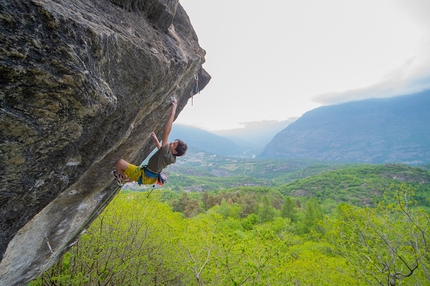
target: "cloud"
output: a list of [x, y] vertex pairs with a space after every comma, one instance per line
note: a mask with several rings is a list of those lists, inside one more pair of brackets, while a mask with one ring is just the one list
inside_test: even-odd
[[407, 1], [399, 0], [394, 0], [403, 15], [408, 17], [407, 22], [414, 23], [415, 31], [420, 35], [412, 46], [414, 49], [409, 51], [411, 57], [400, 66], [388, 73], [379, 81], [366, 87], [347, 90], [339, 92], [334, 92], [326, 93], [314, 96], [312, 100], [323, 105], [336, 104], [351, 101], [372, 98], [395, 97], [393, 96], [412, 94], [426, 89], [430, 89], [430, 53], [428, 52], [430, 49], [430, 17], [428, 17], [428, 11], [430, 11], [430, 1], [426, 0], [411, 0]]
[[430, 19], [429, 15], [430, 7], [430, 1], [426, 0], [410, 0], [406, 1], [402, 0], [396, 0], [395, 3], [401, 7], [404, 12], [409, 14], [411, 18], [412, 19], [424, 29], [430, 32]]
[[334, 93], [328, 93], [316, 96], [314, 99], [317, 102], [323, 105], [329, 105], [372, 98], [384, 98], [412, 94], [428, 89], [430, 89], [430, 72], [417, 78], [410, 82], [404, 82], [399, 84], [393, 85], [385, 82], [364, 88], [360, 89], [350, 90], [344, 92]]
[[417, 59], [410, 59], [401, 67], [387, 74], [383, 80], [373, 85], [367, 87], [348, 90], [341, 92], [334, 92], [322, 94], [313, 97], [313, 100], [323, 105], [339, 104], [344, 102], [360, 100], [371, 98], [383, 98], [416, 93], [430, 88], [430, 62], [427, 61], [426, 63], [417, 65]]
[[[200, 96], [194, 98], [194, 105], [185, 108], [178, 119], [181, 123], [190, 124], [208, 130], [234, 129], [247, 127], [248, 122], [266, 120], [285, 120], [294, 116], [300, 116], [307, 111], [320, 106], [375, 97], [390, 97], [417, 92], [430, 87], [430, 33], [429, 0], [414, 0], [312, 1], [312, 6], [306, 1], [273, 1], [269, 4], [254, 0], [209, 1], [181, 0], [199, 36], [201, 45], [207, 52], [205, 68], [213, 78]], [[223, 21], [218, 21], [218, 14], [223, 14]]]

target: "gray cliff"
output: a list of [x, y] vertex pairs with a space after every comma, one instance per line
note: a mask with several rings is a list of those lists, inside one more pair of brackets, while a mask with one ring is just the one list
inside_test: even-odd
[[111, 174], [116, 159], [123, 158], [136, 163], [143, 161], [153, 148], [150, 133], [154, 130], [159, 136], [167, 116], [173, 95], [179, 100], [177, 115], [186, 104], [188, 99], [209, 82], [210, 76], [202, 67], [206, 52], [198, 45], [198, 39], [186, 13], [177, 0], [37, 0], [25, 1], [1, 0], [0, 8], [0, 192], [0, 285], [22, 285], [35, 278], [54, 263], [78, 239], [80, 234], [103, 209], [118, 191]]

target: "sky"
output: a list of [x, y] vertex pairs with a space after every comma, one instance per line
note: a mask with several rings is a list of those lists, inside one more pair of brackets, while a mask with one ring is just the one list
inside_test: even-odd
[[390, 97], [414, 93], [430, 88], [430, 0], [424, 0], [293, 0], [180, 0], [180, 4], [184, 7], [198, 36], [200, 45], [206, 52], [204, 68], [212, 77], [208, 85], [188, 103], [178, 116], [176, 123], [189, 125], [211, 131], [240, 128], [251, 122], [266, 121], [281, 121], [300, 116], [309, 111], [320, 106], [370, 98]]

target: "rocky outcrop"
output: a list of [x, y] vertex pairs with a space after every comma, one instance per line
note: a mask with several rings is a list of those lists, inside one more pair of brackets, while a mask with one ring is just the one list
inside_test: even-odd
[[177, 115], [197, 89], [202, 90], [211, 78], [202, 67], [205, 55], [186, 13], [177, 0], [46, 0], [18, 1], [0, 1], [0, 87], [0, 285], [22, 285], [33, 279], [50, 266], [74, 243], [81, 233], [102, 210], [118, 191], [111, 174], [115, 161], [121, 157], [138, 164], [154, 149], [149, 136], [152, 131], [160, 134], [174, 95], [179, 101]]
[[430, 89], [417, 94], [381, 99], [371, 99], [317, 108], [306, 113], [299, 119], [277, 134], [266, 147], [262, 157], [267, 157], [311, 159], [341, 162], [386, 163], [430, 164], [430, 114], [428, 110], [430, 103]]

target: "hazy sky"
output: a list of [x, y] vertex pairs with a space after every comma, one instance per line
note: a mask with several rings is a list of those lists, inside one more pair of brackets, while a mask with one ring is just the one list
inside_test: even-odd
[[373, 97], [388, 97], [416, 92], [430, 87], [430, 0], [293, 0], [179, 0], [187, 12], [198, 36], [200, 45], [207, 52], [204, 67], [213, 78], [205, 89], [195, 96], [192, 105], [190, 100], [175, 122], [209, 130], [231, 129], [236, 128], [244, 123], [265, 120], [285, 120], [291, 117], [298, 117], [307, 111], [320, 106]]

